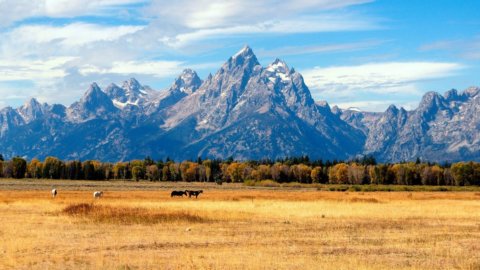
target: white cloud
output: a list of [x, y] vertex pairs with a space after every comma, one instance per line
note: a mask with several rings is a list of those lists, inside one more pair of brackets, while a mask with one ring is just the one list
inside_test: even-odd
[[262, 1], [254, 0], [232, 0], [228, 1], [220, 0], [199, 0], [195, 1], [183, 0], [172, 1], [158, 0], [154, 1], [147, 7], [146, 12], [165, 21], [173, 21], [188, 28], [194, 29], [217, 28], [230, 27], [234, 25], [251, 24], [255, 24], [259, 22], [295, 17], [299, 14], [327, 11], [365, 3], [371, 2], [374, 0], [346, 0], [342, 1], [334, 0], [307, 0], [289, 1], [267, 0]]
[[130, 61], [126, 62], [113, 62], [111, 66], [104, 68], [96, 66], [90, 65], [85, 65], [79, 68], [79, 73], [85, 76], [93, 74], [119, 74], [127, 76], [127, 75], [136, 74], [150, 75], [159, 78], [169, 78], [178, 74], [183, 69], [182, 64], [184, 63], [177, 61], [147, 61], [143, 62], [139, 61]]
[[70, 57], [57, 57], [39, 61], [29, 61], [25, 60], [9, 61], [0, 61], [0, 81], [10, 81], [33, 80], [49, 80], [51, 79], [62, 78], [67, 75], [67, 74], [63, 67], [66, 63], [75, 59], [76, 58]]
[[373, 29], [377, 26], [370, 22], [355, 18], [340, 17], [329, 15], [321, 15], [317, 16], [300, 17], [290, 20], [286, 20], [265, 21], [255, 24], [237, 25], [229, 27], [213, 28], [207, 28], [190, 31], [172, 36], [162, 37], [160, 40], [173, 47], [181, 47], [205, 39], [234, 36], [244, 34], [283, 34], [302, 33], [325, 32], [355, 31], [360, 30]]
[[101, 41], [114, 41], [129, 34], [132, 34], [141, 30], [145, 27], [141, 26], [130, 26], [126, 25], [116, 26], [102, 26], [93, 24], [81, 23], [73, 23], [61, 26], [37, 25], [27, 25], [16, 28], [7, 34], [9, 40], [19, 43], [35, 44], [56, 43], [69, 48], [86, 45], [90, 43]]
[[43, 0], [44, 4], [44, 11], [46, 16], [59, 17], [72, 17], [82, 15], [102, 12], [110, 9], [113, 7], [131, 4], [147, 2], [144, 0]]
[[[196, 1], [134, 0], [0, 0], [0, 32], [2, 36], [0, 43], [0, 82], [28, 81], [15, 90], [22, 88], [21, 96], [35, 96], [49, 102], [69, 102], [77, 99], [92, 80], [105, 83], [119, 80], [127, 76], [137, 76], [149, 83], [161, 81], [165, 78], [173, 78], [185, 67], [204, 69], [217, 68], [219, 63], [192, 64], [174, 60], [178, 57], [205, 52], [205, 46], [212, 53], [212, 46], [222, 46], [222, 39], [250, 35], [306, 33], [318, 32], [366, 30], [378, 27], [377, 21], [360, 13], [353, 13], [347, 7], [367, 3], [374, 0], [301, 0], [293, 2], [273, 0], [258, 1], [254, 0], [200, 0]], [[354, 46], [303, 48], [312, 51], [355, 50]], [[128, 25], [128, 20], [146, 22], [144, 26]], [[0, 90], [7, 93], [13, 89], [0, 85]], [[96, 24], [89, 16], [93, 16], [103, 24]], [[142, 3], [130, 9], [125, 5]], [[123, 12], [136, 17], [122, 17]], [[67, 20], [58, 20], [58, 18], [70, 18]], [[35, 20], [22, 21], [31, 18]], [[123, 25], [116, 25], [120, 21]]]
[[100, 15], [111, 16], [112, 9], [116, 7], [119, 8], [124, 5], [147, 2], [144, 0], [0, 0], [0, 22], [0, 26], [7, 26], [17, 21], [20, 21], [27, 18], [44, 16], [61, 18], [64, 17], [72, 17], [86, 15]]
[[312, 91], [312, 95], [317, 99], [329, 100], [332, 104], [336, 104], [343, 108], [348, 107], [360, 107], [361, 109], [375, 111], [382, 111], [393, 103], [400, 106], [404, 106], [409, 109], [413, 108], [412, 100], [418, 101], [424, 91], [418, 88], [418, 83], [425, 81], [438, 79], [455, 75], [457, 71], [461, 70], [465, 67], [456, 63], [432, 62], [386, 62], [384, 63], [372, 63], [354, 66], [318, 67], [311, 69], [302, 71], [306, 83]]
[[206, 39], [221, 38], [243, 35], [264, 34], [281, 34], [367, 30], [376, 29], [380, 26], [375, 19], [347, 11], [345, 7], [367, 3], [374, 0], [348, 0], [344, 1], [330, 0], [309, 0], [289, 1], [267, 0], [263, 1], [251, 0], [233, 0], [229, 1], [217, 0], [209, 0], [189, 1], [185, 0], [169, 1], [158, 0], [152, 2], [144, 11], [155, 19], [155, 27], [162, 26], [164, 33], [158, 33], [157, 40], [177, 49], [186, 47]]
[[394, 93], [399, 91], [404, 91], [406, 86], [410, 85], [416, 82], [445, 77], [454, 75], [456, 71], [463, 69], [462, 65], [455, 63], [433, 62], [389, 62], [385, 63], [372, 63], [355, 66], [342, 66], [322, 68], [318, 67], [308, 70], [302, 71], [308, 85], [317, 91], [324, 92], [346, 92], [351, 93], [358, 90], [368, 90], [381, 93], [390, 92]]

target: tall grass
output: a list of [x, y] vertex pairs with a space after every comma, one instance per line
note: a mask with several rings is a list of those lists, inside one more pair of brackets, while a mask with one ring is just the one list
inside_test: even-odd
[[170, 211], [164, 210], [150, 209], [135, 207], [136, 208], [100, 205], [92, 203], [76, 203], [69, 205], [62, 210], [62, 213], [70, 216], [88, 219], [95, 222], [104, 223], [127, 224], [144, 224], [167, 223], [177, 222], [202, 223], [209, 221], [209, 220], [196, 214], [191, 213], [187, 211], [175, 210], [177, 211], [169, 210]]

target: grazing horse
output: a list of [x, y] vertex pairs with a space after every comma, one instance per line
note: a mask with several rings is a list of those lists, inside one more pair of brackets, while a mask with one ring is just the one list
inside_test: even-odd
[[186, 196], [189, 191], [187, 190], [184, 191], [172, 191], [171, 193], [171, 197], [178, 196], [183, 197], [184, 194]]
[[57, 194], [57, 190], [56, 189], [52, 189], [51, 193], [53, 198], [55, 198]]
[[195, 198], [198, 198], [198, 195], [204, 192], [202, 191], [204, 190], [200, 190], [196, 191], [188, 191], [189, 198], [192, 198], [190, 197], [195, 196]]
[[96, 191], [93, 193], [93, 197], [95, 198], [99, 198], [103, 196], [103, 191]]

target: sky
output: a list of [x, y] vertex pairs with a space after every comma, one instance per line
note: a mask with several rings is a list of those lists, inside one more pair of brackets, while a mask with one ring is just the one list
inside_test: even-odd
[[480, 0], [454, 0], [302, 0], [290, 1], [268, 0], [191, 0], [0, 0], [0, 107], [18, 107], [33, 96], [42, 102], [69, 105], [80, 98], [92, 82], [96, 82], [102, 87], [134, 77], [142, 83], [160, 91], [168, 88], [184, 68], [193, 68], [203, 79], [210, 73], [215, 73], [222, 64], [245, 45], [250, 45], [263, 67], [279, 58], [301, 73], [315, 100], [326, 100], [330, 104], [345, 108], [355, 107], [367, 111], [384, 111], [391, 103], [411, 110], [417, 106], [423, 94], [429, 91], [444, 92], [453, 88], [461, 90], [474, 85], [480, 86]]

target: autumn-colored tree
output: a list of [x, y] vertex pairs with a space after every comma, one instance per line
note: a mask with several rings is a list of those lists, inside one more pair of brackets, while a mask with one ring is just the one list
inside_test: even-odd
[[369, 177], [371, 185], [372, 184], [393, 184], [395, 180], [395, 175], [389, 166], [385, 164], [380, 164], [378, 165], [370, 165], [368, 168]]
[[171, 181], [171, 178], [169, 166], [168, 164], [166, 165], [162, 168], [162, 181]]
[[423, 185], [445, 185], [443, 169], [437, 165], [433, 165], [435, 166], [423, 166], [423, 168], [421, 172], [421, 181]]
[[101, 167], [102, 172], [103, 170], [104, 179], [109, 180], [114, 178], [113, 167], [115, 166], [111, 163], [103, 163]]
[[146, 178], [151, 181], [157, 181], [160, 179], [160, 175], [158, 166], [154, 164], [147, 166], [146, 173]]
[[347, 182], [348, 180], [348, 165], [344, 163], [339, 163], [330, 168], [329, 175], [329, 182], [335, 184], [343, 184]]
[[302, 164], [298, 164], [296, 165], [292, 165], [291, 168], [291, 174], [292, 174], [295, 181], [302, 183], [311, 183], [311, 172], [312, 168], [306, 165]]
[[351, 184], [362, 184], [364, 181], [366, 177], [366, 170], [365, 166], [355, 163], [353, 163], [349, 165], [348, 172], [348, 183]]
[[117, 162], [113, 167], [113, 178], [118, 180], [119, 179], [127, 179], [127, 168], [128, 164], [123, 162]]
[[459, 186], [463, 186], [470, 185], [473, 181], [472, 177], [474, 172], [473, 168], [472, 167], [469, 163], [463, 162], [459, 162], [454, 164], [451, 166], [451, 172], [456, 185]]
[[323, 168], [319, 166], [313, 168], [311, 172], [311, 178], [313, 183], [325, 183], [326, 181], [326, 177], [324, 177], [323, 172]]
[[144, 178], [144, 171], [143, 167], [139, 166], [136, 166], [132, 167], [132, 176], [135, 181], [139, 181], [139, 180]]
[[277, 182], [285, 182], [289, 181], [289, 170], [290, 170], [289, 166], [279, 162], [277, 162], [271, 166], [271, 175], [273, 180]]
[[259, 165], [257, 169], [255, 170], [258, 172], [259, 176], [260, 179], [258, 180], [272, 179], [271, 173], [271, 169], [269, 165]]
[[201, 164], [204, 166], [205, 172], [205, 181], [209, 182], [212, 181], [213, 181], [212, 172], [212, 161], [210, 160], [206, 160]]
[[445, 180], [445, 185], [454, 185], [455, 183], [455, 181], [451, 172], [451, 169], [449, 168], [444, 168], [443, 171], [444, 171], [443, 176], [444, 182]]
[[26, 160], [20, 157], [15, 157], [11, 160], [12, 166], [12, 177], [17, 179], [24, 178], [26, 173], [27, 165], [27, 164]]
[[180, 164], [172, 162], [172, 163], [169, 164], [170, 176], [170, 181], [180, 181], [181, 179], [180, 168]]
[[233, 162], [227, 167], [227, 173], [232, 181], [235, 182], [242, 182], [244, 179], [245, 174], [245, 169], [247, 166], [245, 163]]
[[30, 178], [41, 178], [42, 176], [42, 163], [37, 159], [35, 158], [30, 161], [27, 166], [27, 177]]
[[198, 165], [197, 168], [197, 181], [204, 182], [208, 181], [207, 180], [206, 173], [206, 167], [202, 164], [204, 163], [203, 161], [201, 165]]
[[197, 179], [197, 173], [198, 167], [197, 163], [190, 163], [188, 167], [184, 173], [184, 181], [191, 182], [196, 181]]
[[229, 182], [233, 181], [230, 176], [228, 172], [229, 164], [230, 163], [221, 163], [220, 166], [220, 175], [222, 182]]
[[44, 162], [43, 165], [43, 173], [42, 171], [43, 178], [54, 179], [58, 179], [63, 178], [64, 164], [62, 160], [61, 162], [58, 158], [54, 157], [47, 157]]

